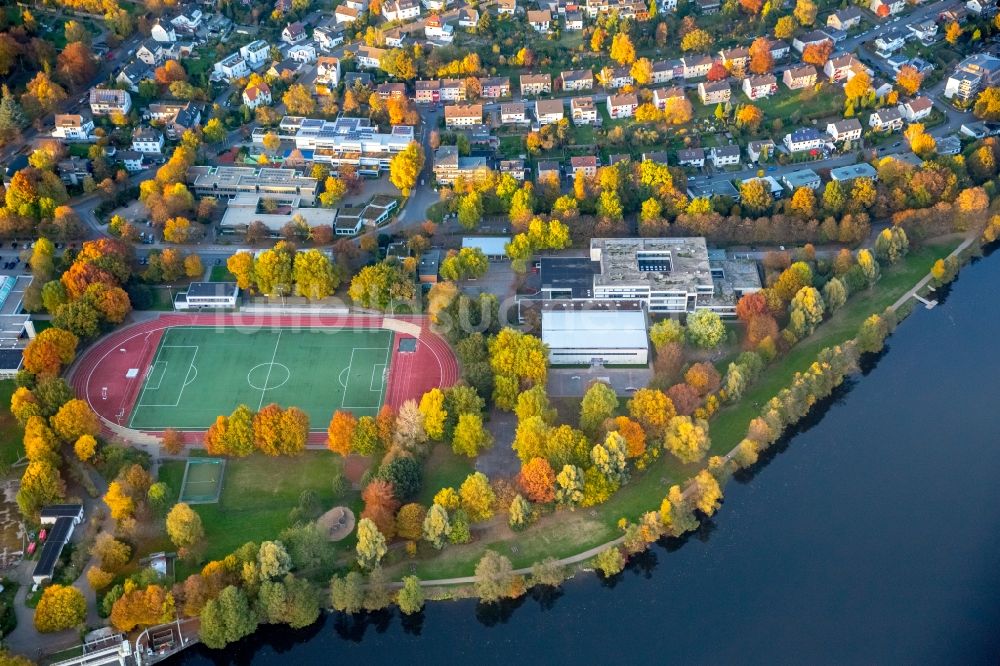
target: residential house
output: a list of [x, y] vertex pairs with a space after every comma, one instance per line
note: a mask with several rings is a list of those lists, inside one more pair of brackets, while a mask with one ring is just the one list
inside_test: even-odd
[[552, 124], [556, 124], [564, 118], [564, 105], [562, 99], [550, 99], [546, 100], [537, 100], [535, 103], [535, 118], [540, 126]]
[[460, 157], [456, 146], [444, 145], [438, 148], [434, 155], [433, 169], [437, 182], [441, 184], [452, 184], [458, 177], [471, 178], [479, 172], [484, 170], [488, 171], [489, 167], [485, 157]]
[[800, 152], [817, 150], [823, 147], [825, 140], [821, 134], [814, 128], [809, 127], [794, 130], [783, 137], [783, 143], [788, 150], [793, 153]]
[[454, 39], [454, 27], [444, 21], [438, 15], [432, 15], [424, 22], [424, 31], [425, 37], [429, 40], [445, 43], [451, 43]]
[[415, 0], [392, 0], [385, 2], [382, 6], [382, 14], [386, 21], [404, 21], [416, 18], [420, 16], [421, 8], [419, 3]]
[[843, 82], [853, 77], [858, 68], [863, 68], [863, 64], [852, 54], [848, 53], [832, 58], [826, 62], [824, 69], [824, 73], [831, 82]]
[[697, 78], [706, 76], [714, 63], [714, 61], [710, 56], [704, 55], [702, 56], [685, 56], [681, 61], [683, 68], [683, 75], [685, 79]]
[[856, 6], [852, 5], [846, 8], [836, 11], [827, 18], [826, 26], [844, 31], [848, 31], [860, 24], [862, 16], [861, 10]]
[[395, 48], [402, 48], [405, 42], [407, 35], [401, 28], [397, 27], [384, 31], [383, 35], [386, 47]]
[[980, 90], [988, 87], [1000, 85], [1000, 59], [986, 52], [974, 54], [961, 61], [947, 81], [944, 92], [944, 96], [949, 99], [957, 97], [964, 102], [972, 101]]
[[571, 117], [574, 125], [589, 125], [596, 124], [598, 119], [598, 115], [594, 101], [592, 97], [577, 97], [570, 100]]
[[514, 15], [517, 10], [517, 4], [516, 0], [497, 0], [496, 6], [498, 15]]
[[888, 133], [897, 131], [902, 129], [903, 123], [903, 117], [901, 111], [896, 107], [885, 107], [872, 113], [869, 118], [869, 126], [876, 131]]
[[537, 169], [536, 178], [536, 182], [548, 182], [553, 181], [558, 184], [561, 178], [561, 171], [559, 162], [548, 160], [538, 161], [536, 168]]
[[718, 13], [721, 7], [721, 0], [695, 0], [695, 5], [700, 14], [709, 15]]
[[715, 168], [722, 168], [726, 166], [732, 166], [740, 163], [741, 150], [738, 145], [726, 145], [728, 146], [715, 147], [710, 150], [710, 158]]
[[674, 87], [654, 89], [652, 100], [653, 104], [660, 110], [665, 110], [668, 99], [677, 98], [687, 99], [683, 88], [674, 85]]
[[582, 31], [584, 28], [583, 13], [576, 11], [578, 12], [566, 12], [564, 21], [565, 29], [568, 31]]
[[919, 22], [908, 24], [906, 27], [912, 35], [925, 44], [930, 44], [936, 39], [938, 32], [938, 24], [930, 19]]
[[128, 173], [136, 173], [141, 171], [146, 168], [145, 160], [145, 154], [132, 150], [120, 150], [115, 153], [115, 158], [122, 163], [123, 166]]
[[848, 118], [840, 121], [828, 123], [826, 130], [828, 135], [832, 138], [834, 142], [849, 141], [855, 141], [860, 139], [862, 134], [862, 126], [860, 122], [857, 118]]
[[822, 182], [819, 175], [813, 169], [802, 169], [786, 173], [782, 178], [782, 181], [787, 188], [793, 192], [801, 187], [806, 187], [815, 190], [820, 189]]
[[677, 150], [678, 161], [680, 166], [689, 166], [699, 168], [704, 167], [705, 159], [705, 153], [704, 148], [692, 148]]
[[997, 5], [996, 0], [967, 0], [965, 7], [970, 13], [978, 15], [990, 15], [996, 13]]
[[772, 57], [775, 61], [779, 61], [789, 56], [791, 52], [791, 46], [786, 42], [782, 40], [772, 39], [770, 42], [770, 50]]
[[185, 131], [197, 129], [201, 124], [201, 108], [194, 103], [195, 102], [167, 102], [150, 104], [144, 115], [148, 116], [150, 120], [162, 126], [168, 138], [175, 140], [180, 138]]
[[877, 16], [883, 18], [898, 14], [904, 10], [906, 6], [906, 0], [870, 0], [869, 5], [869, 10]]
[[652, 63], [652, 84], [661, 84], [669, 82], [675, 77], [676, 73], [675, 63], [679, 66], [680, 70], [679, 76], [683, 77], [683, 63], [680, 61], [659, 60]]
[[612, 67], [614, 68], [605, 67], [602, 73], [605, 80], [604, 84], [607, 89], [617, 90], [629, 86], [634, 85], [635, 81], [628, 67]]
[[818, 30], [814, 30], [794, 37], [792, 42], [792, 46], [798, 53], [803, 53], [806, 47], [812, 45], [818, 45], [824, 42], [832, 41], [826, 34]]
[[613, 94], [608, 96], [606, 102], [609, 115], [613, 119], [632, 117], [638, 107], [638, 99], [636, 94], [632, 93], [626, 94]]
[[466, 97], [466, 89], [464, 81], [457, 79], [442, 79], [440, 82], [440, 101], [465, 101]]
[[523, 124], [527, 122], [525, 106], [524, 102], [509, 102], [500, 105], [500, 122], [505, 125], [514, 124]]
[[361, 14], [361, 12], [346, 5], [339, 5], [334, 12], [334, 18], [337, 24], [350, 23], [357, 21]]
[[961, 139], [955, 135], [950, 135], [948, 136], [937, 138], [937, 154], [945, 156], [956, 155], [961, 151]]
[[546, 33], [550, 31], [552, 20], [551, 12], [548, 10], [527, 10], [527, 20], [530, 26], [536, 31], [542, 33]]
[[287, 53], [289, 58], [294, 61], [302, 63], [309, 63], [314, 62], [317, 58], [317, 52], [315, 46], [312, 44], [299, 44], [289, 48]]
[[315, 28], [313, 34], [313, 39], [322, 51], [328, 51], [344, 43], [344, 36], [342, 30], [335, 26], [323, 26]]
[[440, 101], [441, 97], [440, 91], [441, 89], [441, 80], [419, 80], [415, 82], [415, 94], [414, 98], [417, 103], [435, 103]]
[[747, 155], [751, 162], [758, 163], [766, 161], [774, 154], [776, 146], [771, 139], [748, 141], [747, 148]]
[[132, 150], [146, 154], [161, 155], [164, 144], [164, 136], [159, 130], [146, 126], [137, 128], [133, 133], [132, 138]]
[[297, 21], [286, 25], [282, 31], [281, 36], [281, 40], [286, 43], [292, 45], [301, 43], [307, 39], [307, 35], [303, 25]]
[[785, 70], [782, 76], [783, 83], [790, 89], [795, 90], [808, 88], [815, 85], [817, 77], [817, 73], [814, 65], [804, 65], [791, 68]]
[[840, 182], [850, 182], [858, 178], [868, 178], [874, 181], [878, 180], [877, 170], [870, 164], [863, 162], [855, 164], [831, 169], [830, 176], [832, 180]]
[[745, 47], [738, 47], [736, 48], [719, 50], [722, 64], [730, 71], [745, 71], [750, 61], [749, 49]]
[[593, 73], [589, 70], [570, 70], [561, 72], [560, 77], [562, 89], [566, 91], [573, 91], [592, 90], [594, 81]]
[[669, 165], [669, 154], [665, 151], [652, 151], [650, 152], [643, 152], [641, 156], [643, 162], [650, 162], [666, 166]]
[[520, 77], [520, 91], [523, 96], [537, 96], [543, 94], [549, 94], [552, 90], [552, 80], [550, 74], [522, 74]]
[[392, 99], [403, 99], [407, 97], [407, 91], [406, 84], [401, 82], [385, 82], [376, 87], [375, 92], [380, 98], [385, 100]]
[[271, 77], [279, 78], [285, 81], [290, 81], [296, 77], [303, 64], [290, 59], [285, 59], [281, 61], [273, 63], [265, 72], [266, 76]]
[[323, 56], [317, 59], [315, 83], [333, 87], [338, 86], [341, 78], [341, 66], [338, 58], [331, 56]]
[[176, 31], [173, 25], [165, 21], [161, 18], [157, 18], [150, 29], [150, 37], [157, 42], [164, 43], [172, 43], [177, 41]]
[[527, 172], [524, 159], [512, 159], [510, 160], [501, 160], [499, 164], [499, 169], [501, 174], [509, 174], [516, 180], [524, 182]]
[[731, 98], [731, 89], [728, 81], [718, 81], [714, 82], [703, 82], [698, 84], [698, 95], [703, 105], [713, 105], [728, 102]]
[[153, 40], [146, 40], [140, 44], [135, 53], [136, 57], [142, 62], [151, 67], [156, 67], [163, 63], [165, 59], [165, 52], [163, 45]]
[[174, 17], [170, 21], [177, 31], [193, 35], [201, 28], [203, 17], [201, 10], [195, 9], [190, 14], [182, 13]]
[[425, 9], [435, 12], [442, 12], [446, 10], [450, 0], [421, 0], [421, 3]]
[[847, 32], [831, 27], [824, 27], [819, 29], [819, 31], [826, 35], [835, 45], [847, 39]]
[[56, 166], [56, 171], [63, 183], [67, 185], [81, 185], [91, 172], [91, 160], [75, 156], [71, 156], [66, 159], [59, 161]]
[[388, 52], [387, 50], [375, 47], [364, 45], [358, 45], [356, 53], [356, 61], [359, 68], [366, 69], [376, 69], [381, 68], [381, 63], [382, 59]]
[[480, 15], [478, 10], [468, 7], [464, 7], [459, 10], [458, 19], [458, 26], [468, 29], [473, 29], [477, 27], [480, 19]]
[[129, 92], [123, 90], [107, 89], [96, 87], [90, 90], [89, 97], [89, 102], [92, 113], [97, 116], [114, 114], [118, 113], [127, 115], [131, 109], [131, 97]]
[[902, 104], [898, 107], [904, 119], [909, 123], [917, 122], [929, 116], [933, 108], [933, 104], [929, 98], [923, 97], [918, 97]]
[[743, 91], [750, 100], [755, 100], [765, 98], [777, 92], [777, 79], [771, 74], [749, 76], [743, 80]]
[[69, 142], [88, 142], [92, 140], [95, 127], [94, 122], [89, 118], [76, 114], [57, 114], [55, 117], [55, 124], [51, 136]]
[[497, 99], [511, 97], [510, 81], [509, 77], [483, 77], [479, 79], [481, 87], [481, 97], [485, 99]]
[[876, 49], [876, 54], [880, 57], [887, 58], [900, 49], [905, 45], [905, 36], [902, 32], [896, 31], [889, 31], [878, 36], [874, 41], [874, 45]]
[[574, 156], [570, 158], [570, 175], [575, 178], [578, 173], [582, 173], [587, 177], [593, 177], [597, 175], [598, 162], [597, 157], [592, 155], [586, 156]]
[[155, 75], [153, 69], [145, 63], [137, 60], [125, 66], [118, 75], [115, 80], [118, 84], [126, 86], [132, 92], [138, 92], [140, 82], [148, 80], [153, 80]]
[[239, 54], [245, 60], [248, 67], [253, 70], [256, 70], [271, 60], [270, 56], [271, 46], [267, 41], [258, 39], [240, 48]]
[[483, 104], [459, 104], [446, 106], [444, 111], [446, 127], [450, 128], [457, 127], [465, 127], [482, 124], [483, 120]]

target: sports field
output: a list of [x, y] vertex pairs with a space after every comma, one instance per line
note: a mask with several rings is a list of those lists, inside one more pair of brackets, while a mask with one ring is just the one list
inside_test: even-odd
[[238, 404], [247, 404], [253, 411], [271, 403], [298, 407], [309, 415], [312, 430], [324, 430], [335, 410], [348, 410], [357, 415], [375, 415], [383, 404], [394, 333], [381, 329], [303, 329], [271, 328], [265, 329], [176, 326], [166, 329], [151, 363], [138, 371], [145, 377], [129, 421], [129, 427], [147, 430], [170, 428], [204, 430], [220, 415], [228, 415]]

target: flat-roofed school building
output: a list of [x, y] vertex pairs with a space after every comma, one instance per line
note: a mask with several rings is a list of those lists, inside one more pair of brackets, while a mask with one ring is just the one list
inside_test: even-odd
[[648, 365], [648, 339], [645, 313], [640, 309], [627, 311], [574, 309], [553, 304], [554, 308], [542, 308], [542, 340], [548, 346], [550, 365], [577, 365], [598, 363], [616, 365]]

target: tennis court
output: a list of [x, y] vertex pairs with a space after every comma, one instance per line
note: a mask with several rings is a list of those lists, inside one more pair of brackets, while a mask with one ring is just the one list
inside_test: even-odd
[[187, 461], [182, 482], [179, 501], [194, 504], [216, 503], [220, 500], [225, 463], [224, 459], [216, 458], [195, 458]]
[[129, 420], [129, 427], [148, 430], [177, 429], [204, 430], [220, 415], [228, 415], [241, 403], [255, 411], [270, 403], [301, 408], [309, 416], [312, 430], [324, 430], [335, 410], [348, 410], [359, 416], [376, 414], [383, 404], [394, 333], [387, 330], [309, 328], [305, 329], [177, 326], [166, 329], [149, 367], [139, 369], [144, 375], [143, 384]]

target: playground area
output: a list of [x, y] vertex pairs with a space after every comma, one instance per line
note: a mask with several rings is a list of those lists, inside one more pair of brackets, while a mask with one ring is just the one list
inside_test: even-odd
[[375, 415], [385, 403], [397, 407], [408, 399], [417, 399], [433, 386], [448, 386], [458, 380], [457, 362], [447, 344], [417, 321], [408, 322], [372, 317], [313, 317], [307, 323], [288, 317], [255, 317], [252, 322], [238, 315], [168, 315], [116, 331], [86, 351], [73, 369], [71, 381], [78, 395], [84, 396], [108, 426], [159, 433], [168, 428], [194, 432], [205, 431], [219, 415], [227, 415], [242, 403], [256, 411], [270, 403], [301, 408], [309, 417], [312, 431], [324, 431], [335, 410], [351, 411], [356, 416]]

